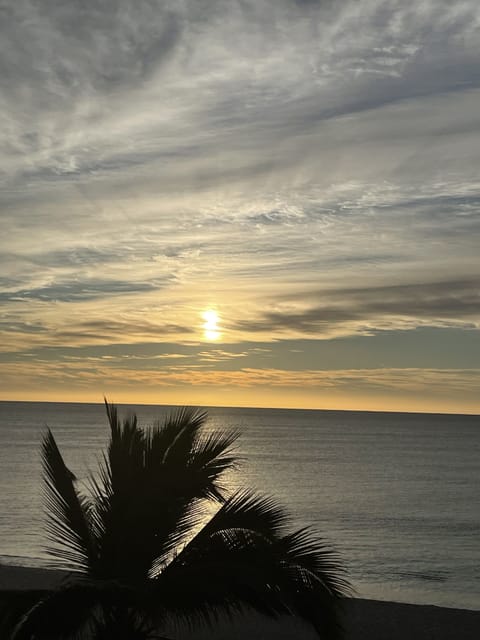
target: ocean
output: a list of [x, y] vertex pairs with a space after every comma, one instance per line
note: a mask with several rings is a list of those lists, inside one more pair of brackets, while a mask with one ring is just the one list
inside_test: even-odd
[[[480, 420], [478, 416], [238, 408], [208, 408], [209, 420], [206, 428], [233, 427], [241, 432], [236, 449], [243, 462], [227, 479], [232, 488], [247, 486], [277, 497], [291, 512], [295, 526], [310, 525], [342, 554], [358, 597], [476, 609], [480, 609]], [[44, 425], [50, 426], [70, 467], [80, 479], [94, 469], [108, 433], [104, 406], [95, 404], [0, 402], [0, 562], [33, 566], [47, 566], [42, 506], [39, 446]], [[170, 406], [119, 406], [122, 415], [135, 411], [141, 423], [147, 426], [170, 411]]]

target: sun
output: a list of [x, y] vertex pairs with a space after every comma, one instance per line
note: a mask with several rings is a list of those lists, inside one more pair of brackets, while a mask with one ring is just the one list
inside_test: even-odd
[[219, 317], [217, 311], [210, 309], [202, 312], [202, 318], [205, 320], [202, 326], [205, 339], [211, 341], [218, 340], [221, 336], [218, 325], [219, 321]]

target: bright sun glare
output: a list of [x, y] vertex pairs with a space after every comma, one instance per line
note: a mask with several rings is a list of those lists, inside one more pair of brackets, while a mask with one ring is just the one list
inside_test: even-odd
[[203, 328], [205, 340], [214, 341], [220, 338], [221, 334], [218, 327], [219, 317], [216, 311], [212, 310], [207, 310], [202, 313], [202, 318], [204, 319]]

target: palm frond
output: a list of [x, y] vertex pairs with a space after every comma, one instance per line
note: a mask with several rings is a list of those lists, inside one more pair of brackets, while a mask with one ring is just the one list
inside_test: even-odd
[[190, 557], [187, 563], [174, 563], [159, 576], [157, 584], [159, 601], [165, 610], [170, 611], [174, 618], [182, 618], [194, 624], [203, 621], [209, 624], [215, 623], [220, 613], [233, 614], [252, 609], [266, 616], [277, 617], [283, 614], [298, 616], [311, 623], [321, 638], [337, 638], [341, 636], [340, 598], [325, 589], [323, 582], [315, 575], [298, 565], [291, 562], [280, 553], [274, 544], [252, 531], [231, 529], [212, 536], [209, 544]]
[[297, 614], [311, 623], [320, 635], [328, 638], [341, 636], [342, 632], [341, 618], [342, 598], [353, 596], [353, 590], [348, 580], [346, 571], [342, 560], [336, 551], [309, 528], [304, 528], [287, 535], [277, 542], [276, 547], [278, 553], [286, 559], [285, 581], [290, 587], [295, 608]]
[[180, 407], [167, 417], [164, 424], [163, 431], [170, 437], [171, 443], [165, 451], [165, 459], [169, 457], [173, 458], [177, 456], [182, 457], [184, 451], [191, 450], [191, 444], [195, 437], [206, 422], [208, 415], [206, 411], [190, 407]]
[[133, 571], [137, 580], [142, 569], [136, 561], [134, 551], [137, 546], [136, 507], [143, 499], [142, 495], [145, 440], [144, 433], [138, 426], [136, 416], [132, 415], [121, 422], [118, 416], [117, 408], [105, 399], [105, 405], [110, 428], [110, 437], [106, 453], [100, 466], [98, 478], [91, 477], [90, 484], [93, 495], [93, 507], [91, 511], [91, 521], [98, 543], [99, 560], [94, 575], [100, 579], [132, 577]]
[[204, 425], [207, 418], [207, 412], [188, 407], [178, 408], [178, 409], [166, 418], [163, 425], [157, 424], [150, 432], [147, 450], [147, 464], [151, 466], [176, 465], [185, 466], [191, 454], [192, 449], [200, 431]]
[[221, 476], [235, 461], [230, 449], [238, 434], [227, 431], [205, 436], [201, 433], [206, 417], [206, 413], [184, 407], [166, 419], [164, 424], [144, 434], [139, 428], [135, 419], [121, 425], [115, 407], [106, 403], [112, 433], [109, 448], [102, 467], [99, 480], [92, 482], [96, 504], [95, 513], [92, 517], [100, 542], [100, 555], [102, 559], [102, 576], [112, 575], [124, 579], [128, 576], [137, 580], [146, 576], [152, 567], [162, 563], [199, 523], [202, 512], [200, 501], [210, 497], [222, 500]]
[[[203, 515], [202, 502], [213, 498], [219, 501], [224, 500], [223, 494], [225, 490], [221, 483], [221, 476], [237, 462], [231, 448], [239, 434], [232, 430], [227, 430], [204, 436], [200, 433], [200, 428], [203, 424], [204, 414], [191, 414], [181, 412], [179, 420], [167, 423], [167, 431], [182, 424], [182, 431], [162, 457], [162, 463], [158, 464], [159, 457], [157, 447], [163, 433], [152, 433], [151, 448], [147, 454], [147, 484], [152, 494], [152, 508], [150, 512], [150, 523], [157, 513], [157, 522], [154, 527], [157, 547], [157, 563], [162, 561], [184, 540], [191, 535], [191, 531], [198, 526]], [[184, 437], [187, 430], [191, 431], [189, 438]], [[193, 419], [193, 426], [184, 421]]]
[[[176, 555], [174, 562], [182, 562], [186, 555], [195, 550], [202, 547], [203, 542], [217, 532], [232, 529], [252, 529], [267, 538], [279, 538], [288, 520], [288, 515], [271, 497], [259, 496], [252, 491], [243, 490], [236, 493], [226, 501], [195, 536], [186, 544], [181, 552]], [[204, 513], [200, 510], [196, 511], [193, 505], [188, 509], [184, 509], [185, 522], [179, 520], [170, 537], [164, 546], [165, 553], [156, 558], [153, 567], [155, 574], [165, 563], [166, 557], [172, 552], [200, 520]]]
[[286, 556], [290, 564], [295, 565], [315, 576], [315, 580], [319, 580], [327, 592], [336, 597], [348, 597], [354, 595], [346, 574], [342, 560], [338, 553], [315, 532], [310, 527], [306, 527], [284, 536], [277, 544], [280, 552]]
[[322, 638], [335, 638], [340, 636], [339, 605], [341, 598], [349, 593], [349, 587], [341, 561], [336, 554], [306, 529], [286, 534], [285, 529], [288, 519], [284, 511], [270, 498], [260, 497], [250, 492], [241, 492], [229, 500], [154, 582], [159, 591], [160, 601], [177, 616], [196, 621], [202, 619], [211, 625], [220, 611], [231, 614], [244, 609], [252, 609], [260, 613], [275, 617], [286, 613], [300, 616], [312, 624]]
[[86, 571], [96, 563], [96, 548], [87, 513], [88, 511], [86, 500], [78, 494], [74, 485], [74, 476], [65, 464], [55, 441], [53, 434], [48, 429], [43, 439], [42, 446], [42, 458], [44, 473], [44, 491], [47, 516], [47, 533], [53, 544], [49, 549], [50, 554], [59, 561], [76, 570]]
[[241, 529], [230, 529], [215, 534], [186, 556], [182, 554], [163, 571], [153, 582], [151, 597], [151, 605], [153, 611], [157, 602], [161, 607], [161, 615], [168, 613], [174, 618], [182, 619], [191, 624], [197, 624], [200, 620], [210, 624], [215, 623], [222, 612], [230, 615], [250, 609], [273, 617], [292, 612], [279, 590], [280, 576], [280, 567], [276, 559], [272, 558], [272, 544], [262, 536], [250, 531]]
[[238, 456], [234, 454], [232, 447], [239, 436], [239, 431], [231, 430], [216, 431], [205, 436], [200, 437], [193, 442], [187, 469], [193, 484], [197, 486], [197, 497], [211, 498], [222, 502], [226, 488], [220, 482], [221, 476], [227, 471], [236, 467], [238, 463]]
[[192, 530], [198, 526], [205, 515], [203, 507], [204, 501], [211, 499], [222, 501], [225, 490], [220, 481], [222, 475], [236, 464], [236, 458], [231, 452], [231, 447], [237, 438], [237, 433], [233, 431], [224, 431], [196, 439], [191, 444], [190, 454], [184, 465], [176, 464], [167, 457], [162, 465], [153, 464], [147, 469], [148, 487], [157, 493], [152, 498], [153, 509], [149, 513], [150, 521], [157, 517], [155, 528], [156, 555], [155, 566], [161, 565], [174, 549], [191, 535]]
[[288, 513], [270, 496], [262, 496], [251, 490], [242, 490], [237, 492], [228, 499], [191, 542], [186, 547], [194, 547], [202, 542], [206, 538], [219, 531], [230, 529], [250, 529], [270, 539], [276, 539], [281, 536], [290, 520]]
[[138, 427], [136, 415], [128, 417], [121, 423], [118, 417], [117, 408], [105, 400], [105, 404], [111, 431], [107, 454], [105, 461], [107, 465], [105, 470], [106, 474], [104, 480], [108, 479], [111, 485], [111, 490], [117, 492], [124, 490], [143, 466], [144, 462], [144, 432]]
[[215, 482], [232, 461], [227, 452], [233, 441], [233, 435], [229, 433], [210, 438], [201, 438], [199, 434], [206, 418], [206, 413], [187, 408], [178, 410], [174, 415], [166, 419], [165, 424], [145, 433], [138, 427], [135, 415], [121, 424], [116, 408], [105, 401], [112, 436], [98, 478], [91, 481], [95, 505], [91, 518], [99, 543], [100, 562], [98, 576], [104, 578], [108, 576], [124, 580], [137, 581], [146, 577], [156, 561], [167, 556], [175, 547], [199, 522], [199, 500], [211, 495], [220, 496], [220, 489]]

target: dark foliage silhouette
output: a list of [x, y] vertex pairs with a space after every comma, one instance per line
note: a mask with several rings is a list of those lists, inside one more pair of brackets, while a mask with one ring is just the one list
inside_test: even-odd
[[[19, 622], [11, 637], [15, 640], [44, 640], [80, 638], [131, 640], [163, 637], [158, 629], [172, 628], [172, 621], [215, 625], [219, 615], [253, 610], [269, 616], [296, 615], [310, 622], [322, 638], [335, 638], [340, 635], [339, 612], [342, 597], [349, 594], [349, 584], [338, 556], [308, 529], [290, 532], [288, 515], [271, 499], [243, 489], [229, 496], [224, 483], [225, 472], [237, 464], [232, 448], [238, 434], [231, 431], [212, 431], [205, 428], [206, 413], [184, 408], [149, 430], [140, 430], [135, 416], [120, 422], [115, 406], [105, 403], [112, 436], [99, 465], [99, 473], [89, 479], [88, 494], [80, 490], [73, 474], [66, 466], [51, 432], [47, 429], [42, 446], [46, 508], [51, 557], [74, 572], [60, 588], [45, 595]], [[205, 507], [217, 505], [208, 518]]]

